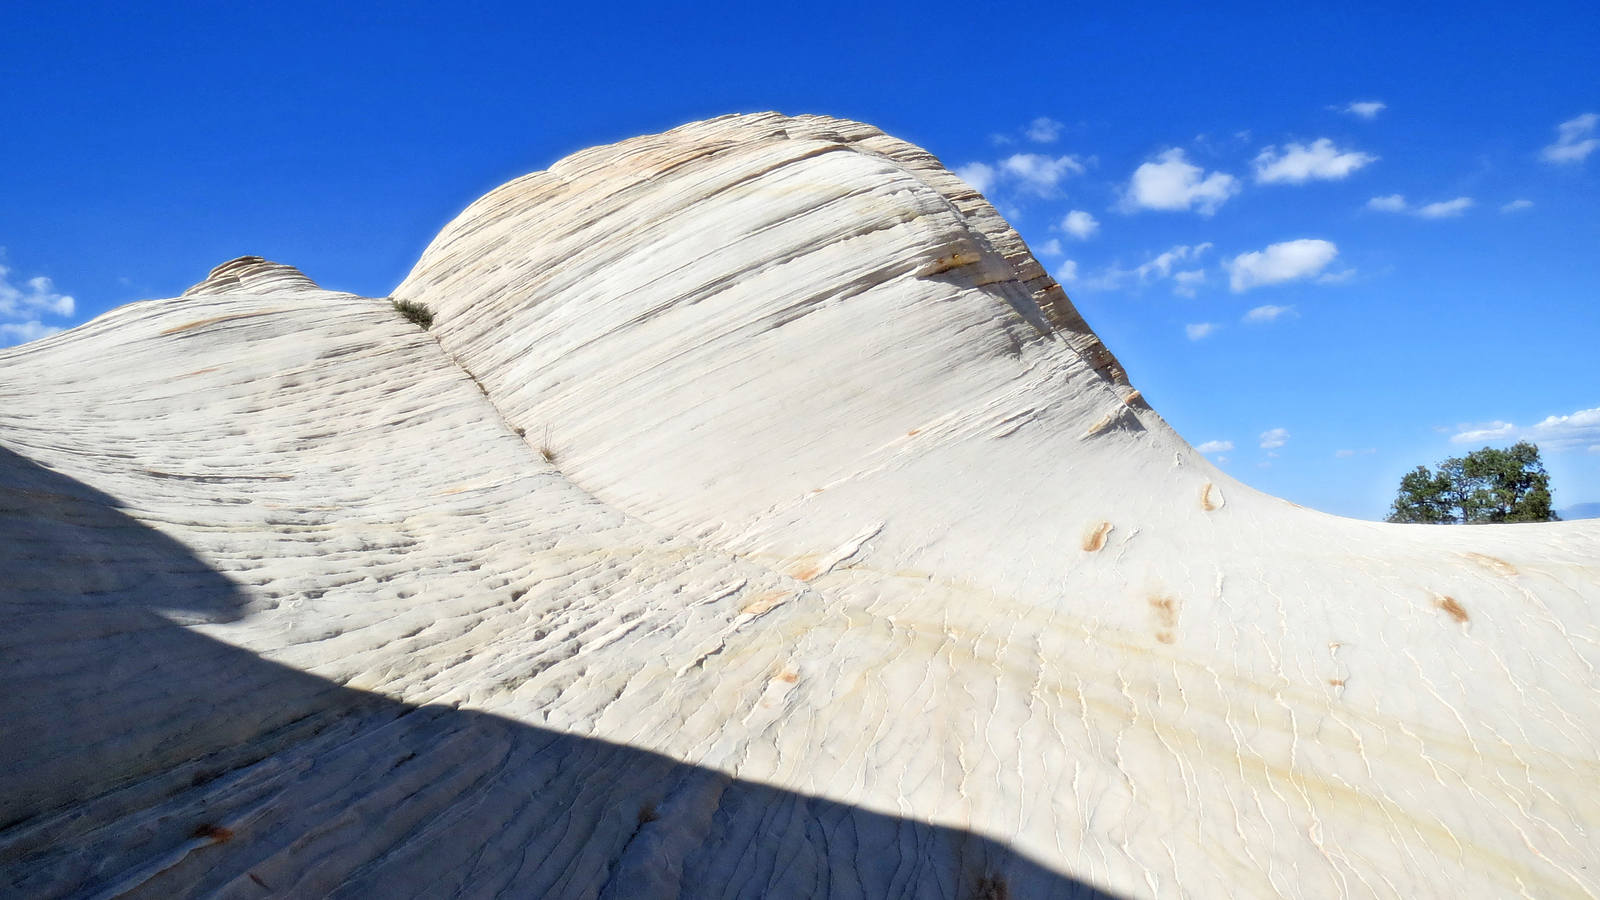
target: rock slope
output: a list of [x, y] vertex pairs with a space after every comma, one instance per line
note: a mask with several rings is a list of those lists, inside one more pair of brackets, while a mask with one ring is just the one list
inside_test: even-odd
[[1600, 522], [1457, 529], [1382, 525], [1328, 517], [1255, 492], [1212, 467], [1164, 424], [994, 208], [925, 152], [852, 121], [768, 114], [722, 118], [583, 152], [489, 193], [445, 228], [394, 295], [435, 312], [425, 333], [378, 300], [324, 291], [295, 269], [249, 257], [226, 264], [179, 298], [128, 305], [76, 330], [0, 353], [0, 675], [0, 892], [38, 896], [1032, 897], [1037, 896], [1593, 896], [1600, 891], [1600, 612]]

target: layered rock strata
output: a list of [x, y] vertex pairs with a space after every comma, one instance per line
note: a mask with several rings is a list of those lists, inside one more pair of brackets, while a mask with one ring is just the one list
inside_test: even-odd
[[323, 291], [297, 270], [250, 257], [223, 265], [180, 298], [130, 305], [70, 332], [0, 354], [0, 583], [3, 589], [0, 886], [23, 895], [434, 896], [1592, 896], [1599, 891], [1600, 531], [1593, 522], [1458, 529], [1383, 525], [1328, 517], [1255, 492], [1208, 464], [1145, 404], [1115, 361], [993, 207], [924, 152], [856, 122], [769, 114], [723, 118], [580, 153], [486, 195], [445, 228], [393, 296], [433, 310], [433, 330], [412, 327], [383, 300]]

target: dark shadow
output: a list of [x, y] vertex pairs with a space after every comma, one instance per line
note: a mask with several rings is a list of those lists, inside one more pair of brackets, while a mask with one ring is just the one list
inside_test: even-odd
[[311, 676], [185, 629], [178, 621], [229, 621], [245, 614], [243, 595], [229, 579], [205, 566], [187, 547], [123, 513], [115, 499], [0, 447], [0, 724], [0, 892], [6, 895], [265, 896], [780, 897], [1107, 897], [1095, 888], [1038, 865], [998, 842], [965, 832], [742, 780], [653, 753], [467, 710], [411, 706]]

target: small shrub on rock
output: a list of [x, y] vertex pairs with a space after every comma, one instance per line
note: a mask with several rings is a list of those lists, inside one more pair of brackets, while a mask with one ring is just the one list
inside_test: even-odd
[[392, 304], [395, 310], [409, 321], [426, 330], [430, 329], [433, 322], [433, 316], [430, 310], [419, 302], [408, 300], [393, 300]]

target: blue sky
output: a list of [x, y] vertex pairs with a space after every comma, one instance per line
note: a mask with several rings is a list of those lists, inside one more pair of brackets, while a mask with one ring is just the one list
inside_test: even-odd
[[1531, 437], [1543, 446], [1560, 506], [1600, 500], [1600, 62], [1600, 20], [1590, 4], [1308, 5], [842, 4], [760, 5], [283, 4], [248, 11], [219, 4], [10, 4], [0, 34], [0, 77], [8, 124], [0, 148], [0, 344], [82, 321], [126, 301], [176, 295], [220, 261], [250, 252], [297, 265], [327, 287], [384, 296], [443, 223], [484, 191], [584, 147], [733, 111], [816, 112], [861, 119], [927, 148], [977, 183], [1009, 215], [1161, 414], [1193, 442], [1242, 480], [1309, 506], [1356, 517], [1381, 518], [1403, 471], [1484, 445]]

